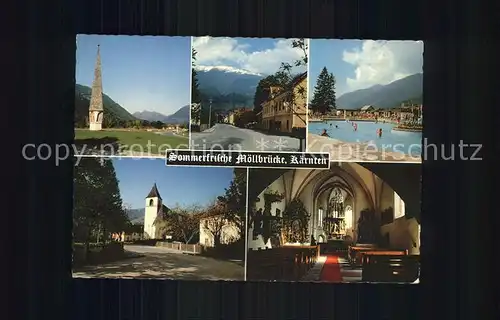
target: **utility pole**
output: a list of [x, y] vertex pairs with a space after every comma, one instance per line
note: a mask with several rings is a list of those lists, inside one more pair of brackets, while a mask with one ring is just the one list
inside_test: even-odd
[[211, 97], [209, 100], [209, 121], [208, 125], [210, 129], [211, 127], [211, 115], [212, 105], [212, 101], [213, 101]]

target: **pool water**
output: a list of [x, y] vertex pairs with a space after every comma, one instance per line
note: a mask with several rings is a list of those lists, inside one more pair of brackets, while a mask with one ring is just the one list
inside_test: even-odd
[[[325, 128], [328, 134], [331, 138], [346, 142], [354, 142], [369, 143], [375, 145], [379, 150], [383, 149], [387, 151], [401, 152], [413, 156], [420, 156], [422, 151], [422, 132], [416, 132], [394, 131], [391, 129], [396, 125], [389, 123], [379, 123], [364, 121], [354, 121], [358, 126], [356, 131], [354, 131], [352, 124], [343, 120], [332, 120], [334, 121], [316, 122], [310, 122], [308, 125], [308, 131], [313, 134], [321, 135]], [[382, 136], [379, 138], [376, 131], [380, 128], [382, 129]]]

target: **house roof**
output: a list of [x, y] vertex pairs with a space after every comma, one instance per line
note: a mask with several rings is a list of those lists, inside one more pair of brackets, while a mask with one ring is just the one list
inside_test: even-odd
[[361, 110], [367, 110], [371, 108], [375, 108], [371, 105], [366, 105], [362, 107]]
[[157, 213], [157, 216], [162, 216], [168, 214], [170, 211], [170, 209], [166, 206], [162, 204], [162, 205], [159, 209]]
[[157, 186], [155, 182], [151, 190], [148, 194], [146, 198], [157, 198], [162, 199], [157, 188]]
[[307, 78], [307, 72], [302, 73], [295, 76], [292, 80], [292, 84], [295, 85], [297, 84], [301, 81]]
[[[292, 86], [294, 87], [300, 83], [302, 81], [307, 78], [307, 71], [293, 77], [291, 81]], [[272, 97], [270, 96], [264, 101], [260, 104], [261, 106], [285, 94], [287, 94], [287, 91], [281, 90], [279, 91], [278, 91], [276, 95]]]

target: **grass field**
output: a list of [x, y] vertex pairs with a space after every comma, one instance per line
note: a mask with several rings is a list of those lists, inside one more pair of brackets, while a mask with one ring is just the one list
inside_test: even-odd
[[84, 129], [75, 129], [75, 138], [76, 142], [84, 140], [115, 140], [120, 147], [119, 153], [124, 154], [128, 152], [149, 154], [154, 155], [162, 155], [168, 149], [187, 149], [189, 144], [189, 139], [186, 137], [171, 135], [164, 135], [146, 131], [140, 131], [112, 130], [92, 131]]

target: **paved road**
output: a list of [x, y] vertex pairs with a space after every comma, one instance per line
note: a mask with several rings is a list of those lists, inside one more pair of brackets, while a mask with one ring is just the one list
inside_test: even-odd
[[73, 272], [73, 277], [84, 278], [155, 278], [189, 280], [244, 280], [244, 267], [243, 262], [222, 261], [200, 256], [188, 255], [166, 248], [146, 246], [130, 245], [126, 245], [125, 249], [130, 258], [119, 261], [102, 265], [94, 266], [88, 266]]
[[191, 149], [204, 150], [234, 150], [257, 151], [298, 151], [300, 147], [300, 143], [299, 139], [288, 137], [267, 135], [248, 129], [244, 129], [225, 124], [215, 124], [212, 128], [200, 133], [191, 133]]

